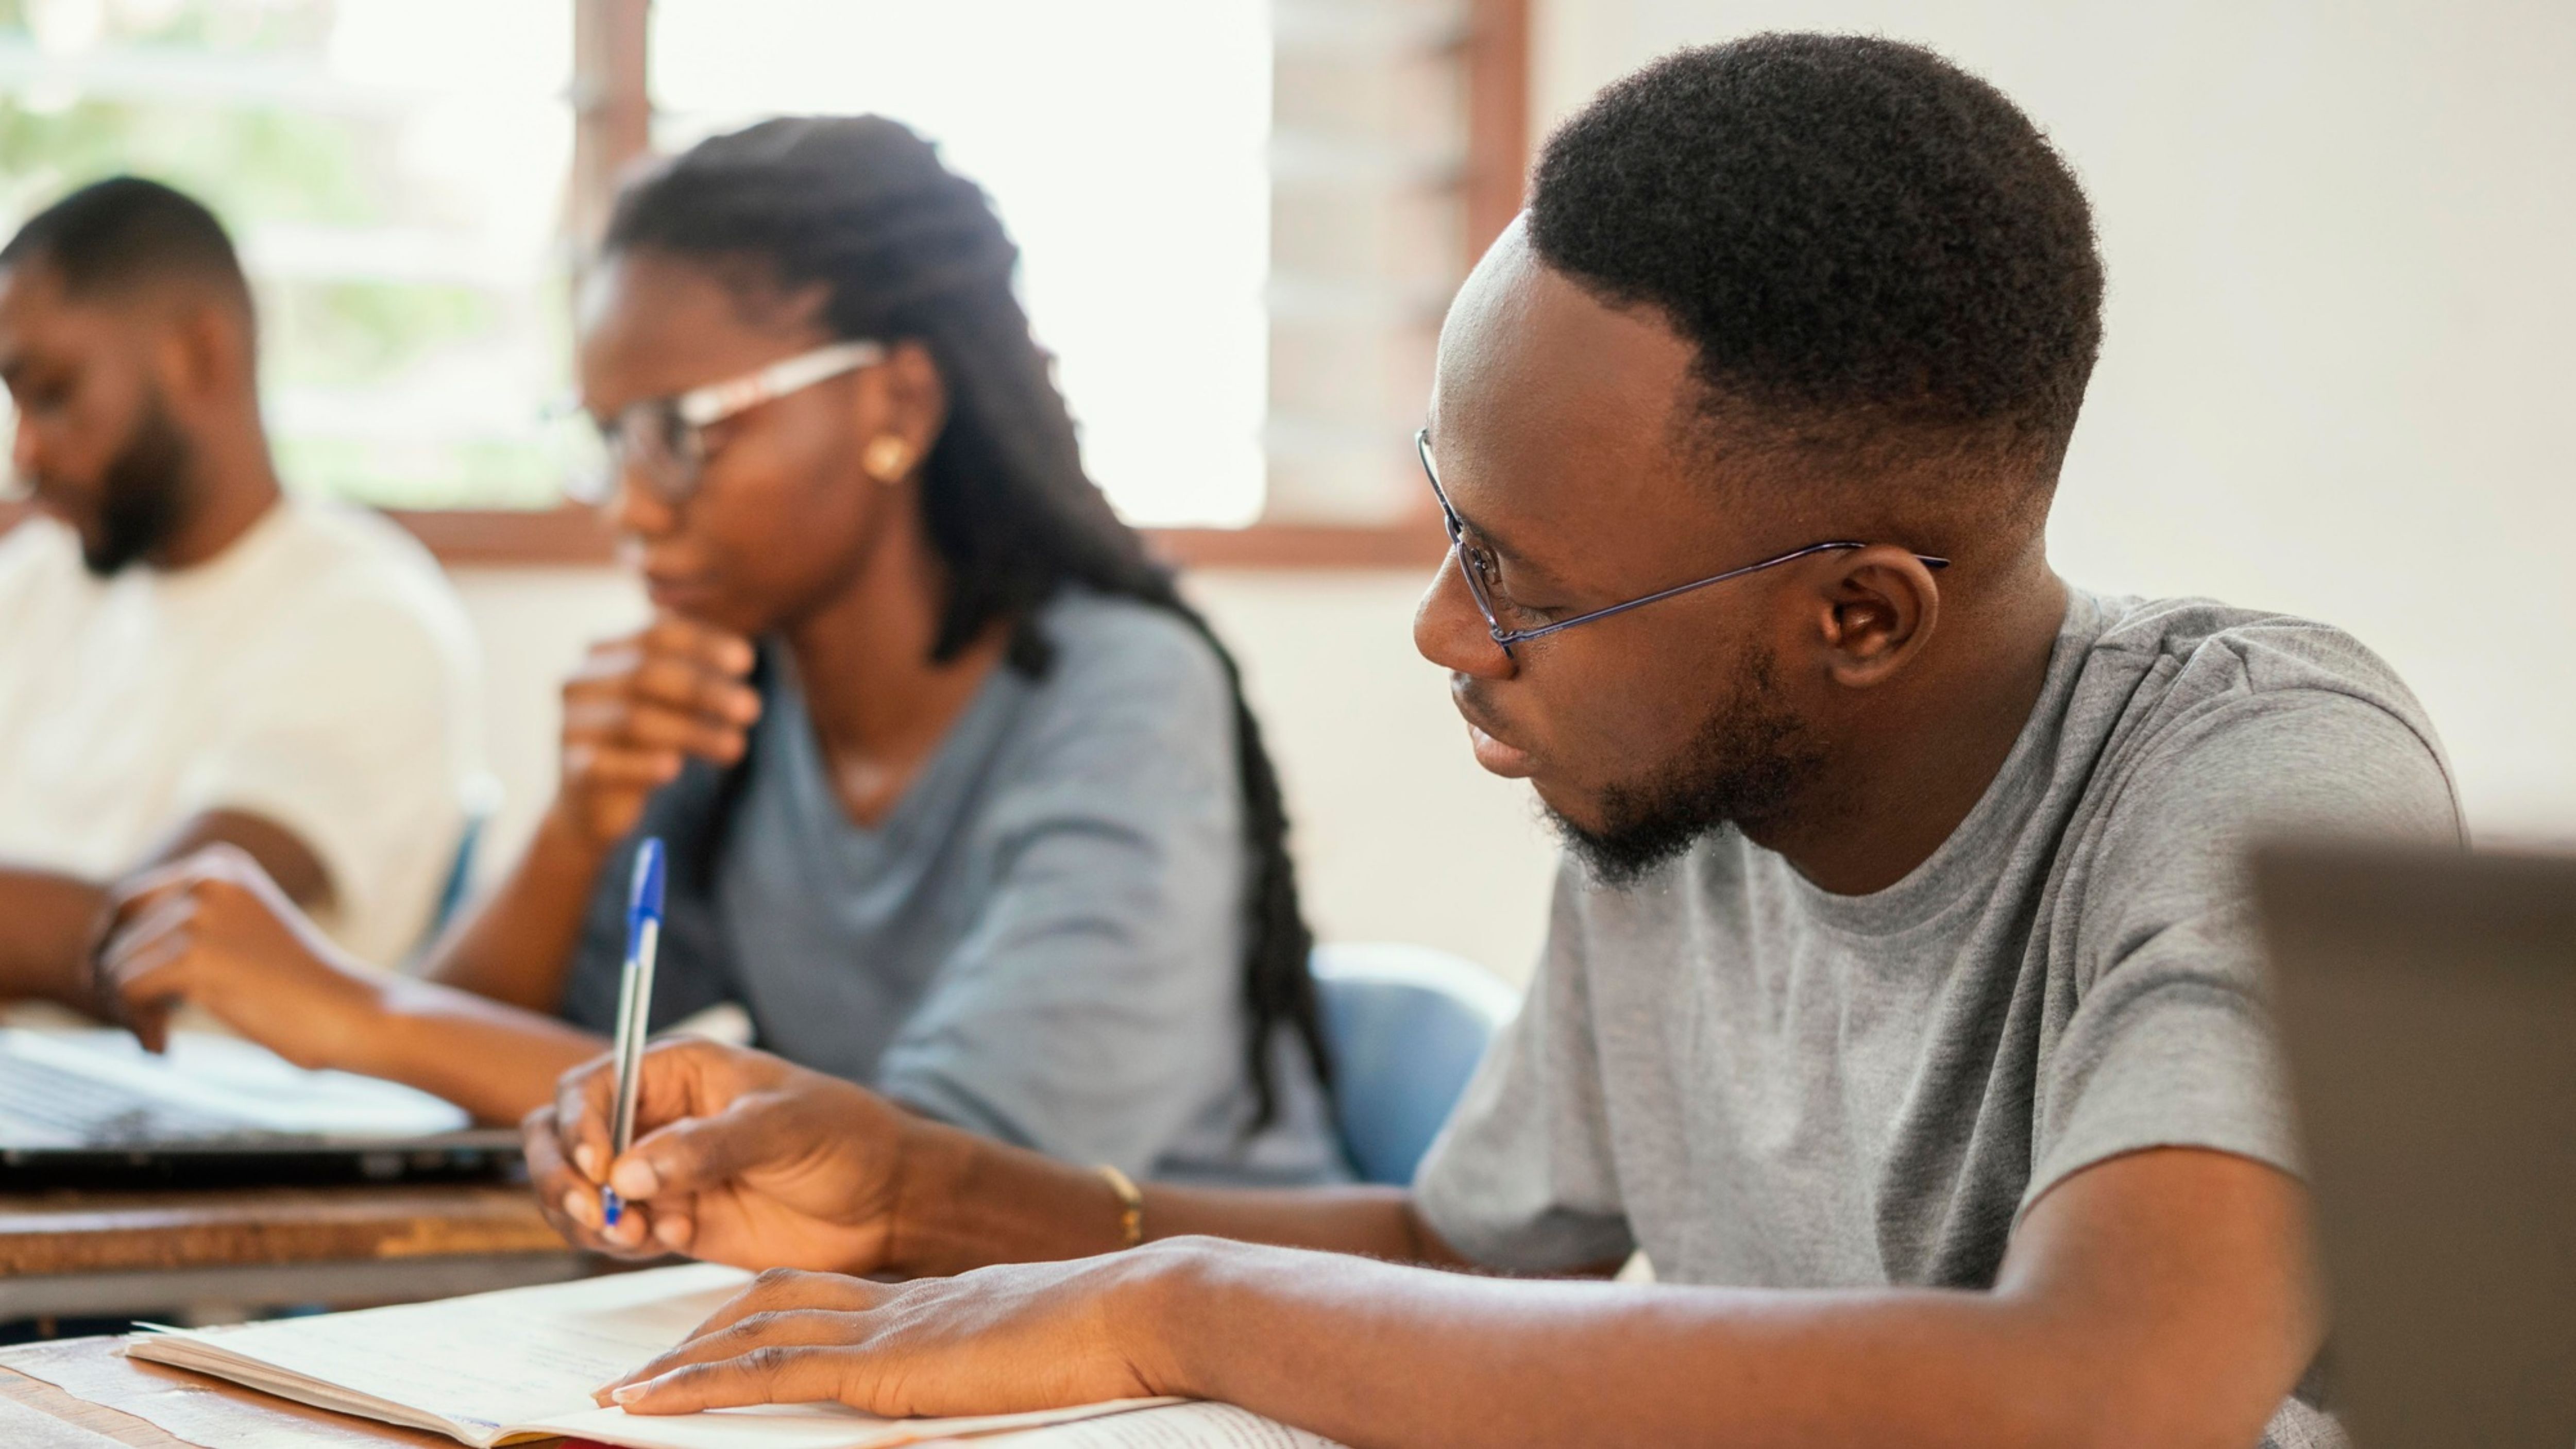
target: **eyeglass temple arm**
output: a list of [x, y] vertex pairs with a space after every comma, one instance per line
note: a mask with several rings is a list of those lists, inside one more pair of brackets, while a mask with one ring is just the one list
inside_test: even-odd
[[[1489, 623], [1489, 630], [1497, 643], [1506, 646], [1535, 639], [1564, 629], [1620, 614], [1640, 607], [1820, 553], [1866, 548], [1870, 545], [1856, 540], [1838, 540], [1815, 544], [1716, 575], [1528, 630], [1505, 630]], [[1934, 571], [1951, 566], [1948, 558], [1917, 553], [1912, 555]]]
[[834, 344], [782, 360], [749, 375], [699, 388], [678, 396], [672, 402], [681, 420], [691, 426], [704, 427], [771, 399], [784, 396], [838, 374], [884, 361], [885, 347], [873, 340], [861, 339]]

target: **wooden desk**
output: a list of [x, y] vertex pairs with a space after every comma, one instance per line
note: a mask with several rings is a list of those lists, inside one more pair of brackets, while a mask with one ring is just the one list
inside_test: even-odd
[[27, 1194], [0, 1197], [0, 1318], [146, 1315], [200, 1302], [255, 1308], [307, 1304], [341, 1306], [424, 1299], [571, 1278], [592, 1270], [596, 1260], [570, 1249], [542, 1218], [524, 1187], [443, 1185], [184, 1192]]
[[60, 1390], [7, 1369], [0, 1369], [0, 1439], [20, 1449], [107, 1449], [111, 1446], [130, 1446], [134, 1449], [185, 1449], [184, 1442], [130, 1415], [81, 1402]]

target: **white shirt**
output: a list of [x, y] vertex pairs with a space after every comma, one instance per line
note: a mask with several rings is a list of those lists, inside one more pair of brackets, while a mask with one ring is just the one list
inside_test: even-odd
[[409, 535], [372, 513], [290, 496], [210, 562], [171, 573], [136, 564], [103, 581], [86, 572], [72, 531], [38, 515], [0, 538], [0, 860], [102, 880], [127, 873], [192, 816], [219, 809], [257, 815], [297, 835], [328, 871], [333, 903], [316, 918], [340, 943], [371, 962], [395, 963], [419, 941], [461, 840], [464, 784], [479, 759], [476, 647], [465, 615], [436, 565]]

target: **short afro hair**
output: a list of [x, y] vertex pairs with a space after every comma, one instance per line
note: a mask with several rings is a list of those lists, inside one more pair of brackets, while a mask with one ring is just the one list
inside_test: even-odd
[[1550, 138], [1536, 169], [1527, 223], [1538, 258], [1613, 306], [1652, 306], [1696, 349], [1704, 415], [1793, 430], [1804, 442], [1884, 452], [1933, 437], [1945, 453], [1966, 445], [1990, 467], [2001, 460], [2042, 488], [2055, 480], [2099, 346], [2103, 274], [2086, 201], [2072, 173], [2030, 120], [1995, 88], [1922, 47], [1860, 35], [1769, 34], [1675, 53], [1612, 85]]
[[181, 280], [209, 285], [247, 309], [250, 298], [248, 283], [229, 235], [208, 207], [170, 186], [135, 176], [116, 176], [76, 189], [28, 221], [0, 251], [0, 268], [40, 259], [52, 269], [69, 295], [84, 298], [121, 293], [151, 282]]

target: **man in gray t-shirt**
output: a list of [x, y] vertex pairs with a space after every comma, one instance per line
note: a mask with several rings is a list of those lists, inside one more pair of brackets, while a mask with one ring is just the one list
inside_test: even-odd
[[[2340, 631], [2200, 601], [2148, 603], [2071, 592], [2039, 700], [1984, 797], [1933, 854], [1895, 884], [1862, 896], [1819, 890], [1782, 856], [1726, 831], [1622, 889], [1601, 887], [1572, 861], [1561, 874], [1546, 952], [1522, 1013], [1488, 1058], [1414, 1184], [1419, 1212], [1450, 1246], [1485, 1267], [1549, 1274], [1616, 1262], [1642, 1248], [1660, 1280], [1753, 1287], [1991, 1286], [2022, 1211], [2067, 1177], [2116, 1156], [2157, 1147], [2203, 1147], [2296, 1170], [2239, 864], [2251, 842], [2292, 829], [2456, 840], [2457, 809], [2438, 747], [2420, 708], [2384, 664]], [[2274, 1436], [2289, 1444], [2302, 1413], [2292, 1405]]]
[[[2100, 338], [2101, 267], [2074, 177], [2006, 98], [1924, 50], [1867, 37], [1768, 35], [1672, 56], [1607, 90], [1549, 141], [1526, 212], [1483, 257], [1444, 325], [1422, 461], [1454, 545], [1414, 620], [1488, 770], [1527, 781], [1572, 846], [1538, 980], [1410, 1188], [1249, 1193], [1120, 1181], [902, 1116], [836, 1085], [716, 1048], [658, 1053], [647, 1086], [708, 1115], [615, 1173], [617, 1191], [681, 1225], [661, 1241], [753, 1266], [793, 1262], [926, 1279], [899, 1288], [832, 1276], [764, 1282], [621, 1401], [633, 1413], [825, 1395], [880, 1413], [967, 1413], [1160, 1393], [1234, 1402], [1343, 1441], [1376, 1445], [2314, 1446], [2340, 1437], [2303, 1380], [2326, 1335], [2240, 870], [2249, 843], [2282, 832], [2457, 838], [2452, 790], [2429, 723], [2387, 667], [2331, 628], [2202, 602], [2146, 603], [2072, 589], [2049, 566], [2045, 520]], [[528, 1147], [541, 1192], [585, 1243], [634, 1252], [645, 1224], [603, 1235], [566, 1155], [601, 1151], [607, 1081], [594, 1070]], [[1643, 1248], [1657, 1283], [1586, 1282]], [[1455, 868], [1434, 855], [1411, 884], [1436, 899]]]

